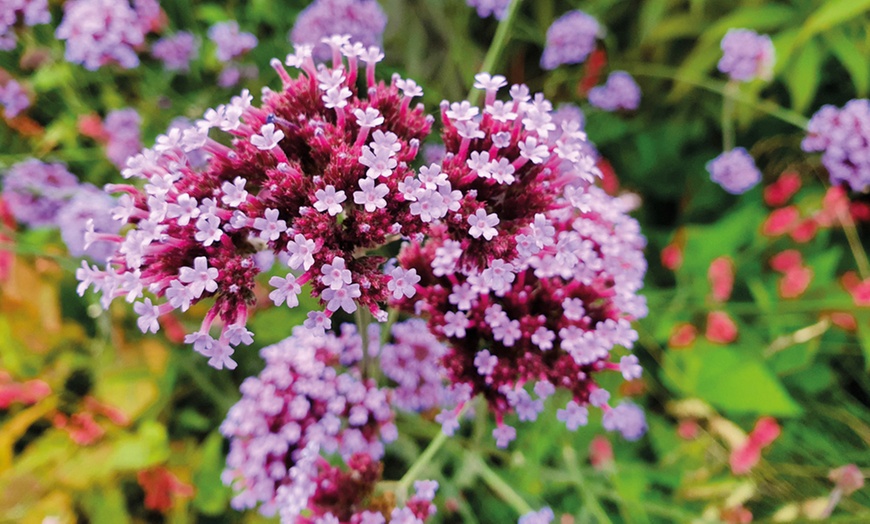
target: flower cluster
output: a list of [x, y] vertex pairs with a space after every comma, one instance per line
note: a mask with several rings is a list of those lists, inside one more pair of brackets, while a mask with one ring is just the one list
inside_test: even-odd
[[718, 64], [718, 70], [728, 75], [732, 80], [741, 81], [750, 81], [758, 78], [769, 80], [771, 76], [775, 59], [774, 47], [769, 36], [765, 35], [760, 35], [753, 31], [746, 29], [730, 29], [722, 39], [721, 44], [723, 55]]
[[[301, 46], [286, 62], [303, 70], [299, 78], [293, 80], [276, 59], [272, 61], [284, 84], [282, 92], [265, 91], [262, 108], [254, 106], [246, 90], [229, 104], [208, 110], [192, 129], [176, 129], [158, 137], [156, 146], [129, 160], [123, 176], [145, 181], [144, 190], [128, 184], [108, 188], [123, 194], [114, 215], [136, 225], [119, 242], [107, 270], [84, 266], [78, 271], [83, 290], [92, 285], [103, 294], [104, 304], [119, 296], [136, 303], [140, 329], [157, 331], [157, 317], [177, 308], [185, 312], [193, 303], [214, 296], [215, 302], [199, 330], [186, 339], [216, 367], [233, 366], [232, 346], [250, 342], [251, 334], [245, 327], [258, 269], [254, 256], [266, 250], [283, 259], [292, 271], [270, 280], [274, 304], [297, 305], [301, 286], [309, 282], [327, 310], [311, 313], [308, 325], [326, 328], [334, 311], [354, 312], [359, 304], [383, 320], [381, 306], [389, 297], [412, 296], [418, 276], [397, 267], [385, 275], [382, 257], [365, 254], [400, 237], [419, 234], [424, 224], [415, 215], [400, 186], [422, 185], [409, 166], [431, 125], [420, 107], [410, 108], [410, 101], [423, 93], [413, 81], [394, 77], [390, 84], [375, 83], [374, 66], [383, 56], [378, 49], [349, 44], [347, 37], [331, 39], [335, 56], [334, 68], [315, 67], [309, 46]], [[366, 62], [367, 99], [357, 94], [358, 61]], [[232, 143], [229, 147], [208, 136], [213, 127], [231, 135]], [[193, 164], [188, 154], [194, 151], [210, 155], [204, 167]], [[218, 317], [222, 325], [220, 337], [212, 338], [210, 328]], [[155, 304], [145, 290], [166, 301]], [[348, 68], [343, 67], [341, 54], [348, 56]]]
[[208, 37], [216, 44], [216, 57], [222, 62], [228, 62], [246, 53], [257, 46], [258, 40], [253, 34], [245, 32], [240, 32], [238, 23], [235, 21], [218, 22], [211, 26], [208, 31]]
[[336, 34], [348, 34], [351, 39], [367, 48], [371, 46], [381, 46], [383, 33], [387, 23], [387, 16], [376, 0], [316, 0], [300, 13], [289, 36], [290, 41], [297, 45], [305, 44], [314, 46], [314, 59], [321, 62], [332, 58], [331, 48], [322, 40]]
[[628, 438], [638, 438], [646, 428], [642, 412], [629, 403], [610, 408], [609, 393], [596, 384], [594, 373], [607, 370], [620, 371], [627, 380], [639, 377], [641, 369], [633, 355], [611, 363], [611, 350], [617, 345], [629, 348], [637, 337], [629, 322], [646, 314], [646, 305], [638, 293], [646, 267], [642, 252], [645, 242], [635, 221], [626, 215], [629, 203], [610, 197], [591, 183], [598, 174], [578, 122], [566, 121], [558, 132], [552, 121], [550, 103], [539, 94], [532, 98], [522, 85], [511, 88], [512, 102], [495, 100], [504, 78], [479, 75], [476, 86], [487, 91], [484, 113], [466, 103], [442, 104], [446, 156], [439, 169], [421, 170], [421, 176], [433, 179], [433, 190], [445, 183], [458, 190], [459, 205], [432, 224], [427, 242], [406, 245], [399, 256], [399, 264], [421, 276], [415, 296], [396, 298], [397, 307], [428, 317], [429, 328], [451, 347], [443, 361], [459, 405], [438, 416], [448, 434], [456, 428], [459, 406], [471, 395], [482, 393], [498, 421], [494, 436], [501, 447], [515, 437], [515, 429], [503, 423], [504, 414], [516, 412], [521, 420], [535, 420], [543, 408], [543, 401], [559, 387], [571, 391], [574, 399], [558, 415], [572, 430], [587, 422], [587, 403], [605, 410], [605, 427], [622, 432]]
[[761, 174], [756, 166], [752, 157], [745, 148], [739, 147], [725, 152], [706, 164], [711, 180], [719, 185], [728, 192], [732, 194], [743, 194], [761, 181]]
[[606, 83], [602, 86], [596, 87], [590, 90], [588, 97], [590, 104], [606, 111], [610, 111], [625, 110], [629, 111], [637, 109], [640, 103], [641, 92], [639, 87], [630, 74], [623, 71], [614, 71], [608, 77]]
[[478, 16], [482, 18], [493, 16], [498, 20], [502, 20], [506, 14], [508, 6], [510, 5], [511, 0], [466, 0], [466, 2], [470, 7], [474, 7], [477, 11]]
[[13, 165], [3, 178], [3, 186], [2, 197], [16, 221], [31, 227], [55, 226], [57, 222], [57, 213], [76, 191], [79, 184], [78, 179], [61, 164], [44, 163], [34, 159], [29, 160]]
[[160, 60], [164, 63], [166, 69], [170, 71], [176, 71], [187, 72], [189, 69], [190, 61], [197, 55], [199, 44], [194, 35], [186, 31], [182, 31], [170, 36], [162, 38], [153, 44], [151, 52], [152, 56]]
[[822, 162], [828, 171], [832, 183], [839, 185], [847, 184], [854, 191], [866, 191], [870, 183], [870, 127], [870, 100], [864, 99], [850, 100], [842, 109], [827, 104], [814, 114], [808, 125], [808, 134], [802, 143], [803, 150], [808, 152], [823, 151]]
[[156, 0], [135, 0], [132, 6], [128, 0], [69, 0], [64, 5], [64, 16], [56, 31], [56, 38], [66, 41], [65, 57], [67, 61], [81, 64], [89, 70], [94, 70], [111, 63], [128, 69], [138, 66], [139, 62], [137, 51], [144, 43], [146, 34], [158, 28], [162, 22], [160, 7]]
[[[355, 371], [339, 371], [338, 365], [351, 366], [363, 355], [362, 341], [352, 326], [346, 326], [341, 336], [321, 334], [298, 326], [290, 338], [261, 350], [266, 366], [259, 376], [246, 379], [241, 388], [243, 398], [230, 410], [220, 430], [230, 441], [230, 450], [222, 479], [237, 492], [232, 505], [238, 509], [258, 507], [267, 517], [278, 513], [284, 523], [385, 523], [383, 516], [365, 509], [371, 500], [382, 469], [383, 444], [396, 438], [388, 392], [377, 388], [373, 380], [362, 380]], [[433, 512], [434, 487], [420, 482], [417, 496], [411, 499], [407, 507], [393, 509], [391, 522], [414, 522], [425, 519]], [[412, 520], [402, 520], [408, 513]]]
[[584, 62], [589, 55], [595, 48], [597, 39], [603, 30], [595, 18], [579, 10], [569, 12], [558, 19], [548, 28], [546, 36], [546, 45], [541, 60], [541, 65], [544, 69], [551, 70], [563, 64], [578, 64]]
[[104, 137], [106, 144], [106, 154], [110, 161], [120, 169], [124, 168], [128, 158], [137, 154], [142, 148], [140, 128], [141, 118], [135, 109], [128, 108], [119, 110], [110, 111], [106, 116], [103, 126]]
[[17, 39], [14, 30], [15, 25], [20, 21], [29, 26], [51, 23], [51, 16], [47, 0], [5, 0], [0, 11], [0, 51], [8, 51], [14, 49], [17, 43]]
[[385, 375], [396, 383], [393, 403], [399, 409], [422, 412], [441, 407], [450, 402], [449, 395], [445, 387], [446, 372], [441, 362], [449, 349], [428, 331], [425, 321], [419, 319], [412, 319], [392, 326], [393, 342], [380, 349], [380, 367]]
[[5, 118], [14, 118], [23, 111], [30, 107], [30, 100], [27, 94], [18, 81], [11, 79], [4, 86], [0, 86], [0, 103], [3, 107]]
[[114, 251], [119, 238], [118, 234], [124, 222], [115, 219], [116, 200], [90, 184], [82, 184], [76, 190], [75, 194], [59, 211], [57, 217], [57, 225], [60, 229], [61, 236], [71, 255], [76, 257], [86, 256], [98, 263], [105, 264]]

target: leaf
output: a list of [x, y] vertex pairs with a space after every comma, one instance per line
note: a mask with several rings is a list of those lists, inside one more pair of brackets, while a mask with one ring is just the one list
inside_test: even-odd
[[222, 450], [223, 438], [219, 432], [214, 431], [207, 438], [201, 448], [201, 461], [199, 470], [194, 474], [194, 484], [197, 488], [196, 495], [193, 501], [193, 506], [206, 515], [218, 515], [224, 513], [227, 507], [229, 498], [229, 489], [221, 482], [221, 473], [224, 468], [224, 456]]
[[798, 39], [799, 43], [810, 39], [817, 34], [828, 30], [835, 26], [855, 19], [861, 14], [870, 9], [870, 0], [826, 0], [816, 11], [807, 18], [801, 29]]
[[820, 72], [824, 57], [819, 44], [816, 40], [809, 40], [796, 54], [786, 72], [785, 79], [791, 97], [792, 107], [799, 112], [805, 111], [813, 100], [818, 89], [821, 77]]
[[94, 524], [124, 524], [130, 522], [130, 517], [127, 512], [125, 499], [118, 484], [108, 484], [97, 487], [89, 492], [82, 500], [86, 514], [91, 518], [88, 520]]
[[663, 367], [664, 379], [686, 394], [699, 397], [720, 409], [734, 413], [764, 414], [776, 416], [793, 416], [801, 413], [801, 408], [791, 397], [774, 374], [759, 360], [747, 357], [745, 353], [722, 347], [717, 347], [700, 343], [692, 351], [668, 352]]
[[870, 64], [863, 53], [856, 52], [855, 42], [849, 39], [847, 35], [840, 31], [831, 31], [823, 34], [823, 37], [828, 47], [848, 72], [856, 89], [857, 96], [866, 96], [870, 88]]
[[858, 327], [857, 334], [864, 358], [865, 362], [865, 369], [870, 371], [870, 313], [862, 310], [856, 316], [857, 323]]
[[169, 441], [166, 428], [160, 423], [152, 421], [142, 421], [136, 434], [122, 437], [115, 443], [113, 452], [110, 458], [110, 465], [114, 470], [129, 471], [134, 471], [147, 468], [165, 461], [169, 455]]

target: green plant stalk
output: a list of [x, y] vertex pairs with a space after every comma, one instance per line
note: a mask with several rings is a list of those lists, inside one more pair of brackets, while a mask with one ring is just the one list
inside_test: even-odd
[[577, 464], [577, 458], [575, 450], [569, 446], [563, 447], [563, 456], [568, 470], [581, 492], [587, 507], [601, 524], [612, 524], [612, 522], [596, 497], [587, 486], [584, 477]]
[[723, 97], [722, 127], [723, 141], [723, 152], [727, 152], [734, 149], [736, 140], [734, 122], [735, 98], [735, 94], [739, 93], [739, 86], [735, 81], [731, 80], [726, 84]]
[[[500, 22], [497, 28], [496, 33], [484, 59], [480, 72], [486, 72], [492, 74], [496, 71], [510, 37], [511, 30], [517, 18], [518, 13], [523, 0], [512, 0], [505, 17]], [[472, 105], [478, 105], [480, 97], [482, 94], [481, 90], [473, 88], [469, 92], [467, 98]]]
[[[658, 65], [633, 63], [619, 64], [615, 63], [613, 67], [625, 70], [635, 76], [642, 76], [665, 79], [692, 85], [699, 88], [725, 96], [727, 88], [727, 84], [707, 79], [696, 79], [683, 76], [677, 73], [676, 69]], [[771, 101], [759, 101], [753, 100], [739, 93], [734, 93], [733, 100], [742, 103], [801, 129], [805, 130], [809, 120], [799, 113], [785, 108]]]
[[468, 453], [465, 460], [476, 462], [475, 467], [483, 481], [503, 500], [522, 516], [535, 510], [513, 489], [513, 488], [496, 473], [482, 460], [476, 455]]
[[371, 358], [369, 352], [369, 334], [368, 330], [371, 319], [371, 314], [368, 310], [361, 306], [358, 306], [355, 313], [356, 325], [362, 341], [362, 350], [363, 354], [362, 359], [362, 370], [363, 380], [367, 380], [370, 374], [369, 371]]
[[856, 227], [852, 218], [848, 211], [841, 211], [838, 217], [847, 239], [847, 241], [855, 259], [861, 278], [866, 280], [870, 275], [870, 263], [857, 232]]
[[[439, 431], [426, 448], [399, 481], [396, 485], [396, 496], [402, 504], [407, 498], [407, 493], [413, 481], [417, 479], [419, 475], [449, 438], [443, 431]], [[457, 418], [460, 420], [472, 402], [468, 400], [458, 413]]]

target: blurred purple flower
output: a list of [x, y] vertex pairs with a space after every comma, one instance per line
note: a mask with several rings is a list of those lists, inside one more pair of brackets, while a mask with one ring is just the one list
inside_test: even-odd
[[573, 10], [554, 21], [547, 31], [545, 48], [541, 60], [541, 65], [544, 69], [551, 70], [563, 64], [578, 64], [584, 62], [590, 53], [594, 50], [601, 28], [597, 20], [591, 16], [579, 10]]
[[822, 151], [822, 162], [829, 173], [832, 184], [848, 184], [851, 189], [857, 191], [866, 191], [870, 183], [870, 99], [855, 99], [850, 101], [841, 109], [827, 104], [814, 114], [808, 125], [808, 134], [802, 143], [802, 149], [807, 152]]
[[567, 103], [565, 104], [561, 104], [552, 114], [553, 123], [557, 126], [557, 130], [562, 127], [563, 123], [572, 121], [577, 122], [579, 129], [583, 129], [585, 125], [585, 116], [582, 110], [574, 104]]
[[[102, 264], [114, 253], [116, 243], [104, 240], [101, 235], [113, 236], [119, 232], [123, 223], [112, 219], [113, 209], [118, 202], [103, 191], [89, 184], [82, 184], [77, 190], [67, 204], [62, 207], [57, 215], [57, 225], [59, 226], [62, 238], [72, 256], [88, 256], [96, 262]], [[93, 230], [97, 235], [92, 242], [88, 235], [89, 221], [93, 221]]]
[[141, 119], [138, 113], [132, 108], [111, 111], [106, 117], [104, 123], [104, 129], [108, 139], [106, 146], [106, 154], [110, 161], [119, 169], [124, 169], [128, 158], [138, 153], [142, 148], [140, 129]]
[[722, 72], [728, 74], [732, 80], [745, 81], [750, 81], [756, 78], [760, 78], [766, 80], [770, 79], [775, 59], [775, 51], [770, 37], [766, 35], [760, 35], [753, 31], [746, 29], [730, 29], [721, 42], [721, 47], [724, 53], [718, 64], [718, 69]]
[[555, 517], [553, 512], [549, 507], [545, 507], [540, 510], [531, 512], [519, 517], [518, 524], [550, 524]]
[[376, 0], [316, 0], [300, 13], [289, 36], [290, 41], [297, 45], [302, 44], [314, 45], [314, 60], [324, 61], [332, 57], [332, 50], [321, 40], [334, 35], [349, 35], [352, 41], [361, 44], [366, 48], [373, 46], [381, 46], [383, 33], [387, 23], [387, 16]]
[[4, 86], [0, 86], [0, 105], [3, 106], [6, 118], [13, 118], [30, 106], [30, 101], [28, 96], [17, 80], [12, 79]]
[[471, 7], [476, 8], [479, 17], [484, 18], [492, 16], [499, 20], [503, 19], [511, 0], [466, 0], [466, 3]]
[[188, 32], [182, 31], [174, 35], [162, 38], [153, 45], [151, 53], [156, 58], [163, 61], [166, 69], [172, 71], [179, 71], [188, 72], [190, 61], [196, 56], [199, 45], [194, 35]]
[[2, 198], [17, 222], [33, 227], [55, 226], [58, 211], [75, 192], [78, 185], [78, 179], [61, 164], [48, 164], [35, 159], [30, 159], [23, 162], [13, 165], [3, 178]]
[[51, 23], [51, 18], [47, 0], [3, 0], [0, 4], [0, 50], [7, 51], [15, 48], [17, 40], [13, 27], [20, 21], [29, 26]]
[[629, 110], [634, 110], [638, 108], [640, 102], [641, 94], [640, 88], [631, 76], [627, 73], [623, 71], [615, 71], [609, 74], [606, 84], [594, 88], [590, 91], [588, 97], [590, 104], [606, 111]]
[[144, 44], [144, 36], [157, 25], [160, 14], [159, 5], [155, 0], [136, 0], [134, 7], [126, 0], [70, 0], [64, 4], [64, 17], [56, 32], [56, 38], [66, 41], [65, 57], [67, 61], [80, 64], [92, 71], [110, 63], [115, 63], [127, 69], [138, 66], [137, 48]]
[[252, 79], [257, 78], [259, 72], [257, 67], [251, 64], [247, 65], [231, 64], [225, 67], [218, 76], [217, 83], [219, 87], [228, 88], [234, 86], [244, 79]]
[[239, 24], [235, 21], [227, 21], [214, 24], [208, 29], [208, 37], [217, 45], [216, 55], [219, 60], [223, 62], [227, 62], [235, 58], [244, 54], [257, 46], [258, 40], [253, 34], [239, 31]]
[[756, 166], [752, 157], [744, 148], [739, 147], [730, 151], [724, 152], [714, 159], [707, 163], [706, 167], [710, 175], [712, 181], [720, 185], [723, 189], [732, 194], [742, 194], [756, 185], [761, 179], [761, 174]]
[[602, 422], [603, 427], [609, 431], [618, 431], [627, 440], [633, 441], [639, 439], [646, 433], [647, 427], [644, 411], [638, 406], [628, 401], [624, 401], [615, 407], [606, 411], [603, 417]]

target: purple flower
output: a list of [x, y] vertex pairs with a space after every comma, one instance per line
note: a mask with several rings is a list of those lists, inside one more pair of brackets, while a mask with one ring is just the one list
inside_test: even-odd
[[155, 0], [136, 0], [132, 7], [128, 0], [69, 0], [64, 5], [64, 17], [56, 32], [56, 38], [66, 41], [65, 57], [67, 61], [81, 64], [89, 70], [95, 70], [107, 64], [114, 63], [128, 69], [138, 66], [137, 48], [144, 44], [144, 36], [157, 25], [160, 14], [159, 6]]
[[802, 149], [807, 152], [822, 151], [822, 163], [829, 172], [831, 183], [839, 185], [846, 184], [854, 191], [866, 191], [870, 183], [870, 99], [855, 99], [850, 101], [841, 109], [831, 105], [824, 106], [814, 114], [808, 125], [808, 133], [802, 144]]
[[182, 31], [174, 35], [162, 38], [155, 42], [151, 51], [152, 56], [163, 61], [166, 70], [188, 72], [190, 62], [197, 54], [199, 45], [194, 35], [188, 32]]
[[730, 194], [743, 194], [761, 181], [761, 174], [756, 166], [752, 157], [744, 148], [738, 147], [730, 151], [725, 152], [709, 162], [706, 167], [712, 181], [718, 184]]
[[387, 23], [387, 16], [376, 0], [316, 0], [300, 13], [289, 36], [290, 41], [297, 45], [304, 44], [314, 46], [314, 60], [325, 61], [333, 57], [332, 49], [321, 41], [334, 35], [348, 35], [353, 42], [361, 44], [361, 49], [373, 46], [381, 46], [383, 33]]
[[545, 507], [540, 510], [531, 512], [519, 517], [518, 524], [550, 524], [555, 517], [553, 512], [549, 507]]
[[578, 64], [584, 62], [590, 53], [594, 50], [597, 38], [602, 30], [597, 20], [591, 16], [579, 10], [573, 10], [554, 21], [547, 31], [545, 48], [541, 60], [541, 67], [550, 71], [563, 64]]
[[61, 164], [49, 164], [34, 159], [30, 159], [12, 166], [2, 179], [3, 185], [2, 197], [16, 221], [31, 227], [57, 226], [57, 215], [59, 210], [75, 193], [79, 184], [78, 179]]
[[140, 131], [141, 118], [135, 109], [127, 108], [119, 110], [115, 110], [108, 113], [104, 121], [104, 129], [107, 135], [106, 154], [111, 162], [120, 169], [124, 168], [128, 158], [137, 154], [143, 148]]
[[208, 36], [216, 45], [216, 55], [218, 59], [223, 62], [228, 62], [233, 59], [246, 53], [258, 45], [258, 40], [253, 34], [239, 31], [239, 24], [235, 21], [227, 21], [214, 24], [208, 29]]
[[[121, 238], [117, 236], [123, 224], [113, 218], [113, 209], [118, 203], [104, 192], [88, 183], [80, 186], [71, 200], [59, 210], [57, 217], [57, 224], [60, 228], [61, 236], [71, 255], [77, 257], [86, 256], [101, 264], [105, 263], [113, 253], [117, 242]], [[92, 238], [88, 238], [90, 230]]]
[[254, 64], [240, 65], [232, 63], [221, 70], [217, 80], [218, 86], [225, 88], [231, 87], [246, 79], [253, 79], [257, 77], [259, 72], [257, 67]]
[[394, 324], [392, 331], [394, 342], [383, 347], [380, 353], [380, 366], [386, 376], [396, 384], [393, 402], [398, 408], [409, 411], [425, 411], [442, 406], [447, 399], [446, 382], [446, 372], [441, 363], [441, 358], [447, 353], [447, 348], [434, 337], [427, 329], [424, 321], [416, 318], [405, 322]]
[[769, 80], [771, 76], [775, 59], [774, 48], [770, 37], [766, 35], [760, 35], [753, 31], [746, 29], [730, 29], [721, 42], [721, 47], [723, 51], [723, 55], [718, 64], [718, 69], [722, 72], [728, 74], [732, 80], [749, 81], [758, 78]]
[[0, 104], [4, 109], [5, 118], [13, 118], [30, 106], [30, 101], [28, 96], [18, 81], [12, 79], [7, 82], [5, 86], [0, 86]]
[[610, 73], [606, 82], [603, 86], [596, 87], [590, 90], [588, 97], [590, 104], [606, 111], [629, 110], [634, 110], [638, 108], [640, 102], [641, 94], [640, 88], [631, 76], [627, 73], [623, 71], [615, 71]]
[[14, 27], [19, 21], [28, 26], [51, 23], [51, 17], [47, 0], [6, 0], [0, 8], [0, 51], [9, 51], [15, 48], [17, 42]]
[[602, 422], [603, 427], [609, 431], [619, 431], [625, 439], [633, 441], [639, 439], [646, 433], [647, 427], [644, 413], [642, 409], [633, 403], [625, 401], [615, 407], [606, 411], [603, 417]]
[[476, 8], [478, 16], [482, 18], [493, 16], [498, 20], [502, 20], [506, 14], [509, 5], [512, 0], [466, 0], [466, 3], [471, 7]]

